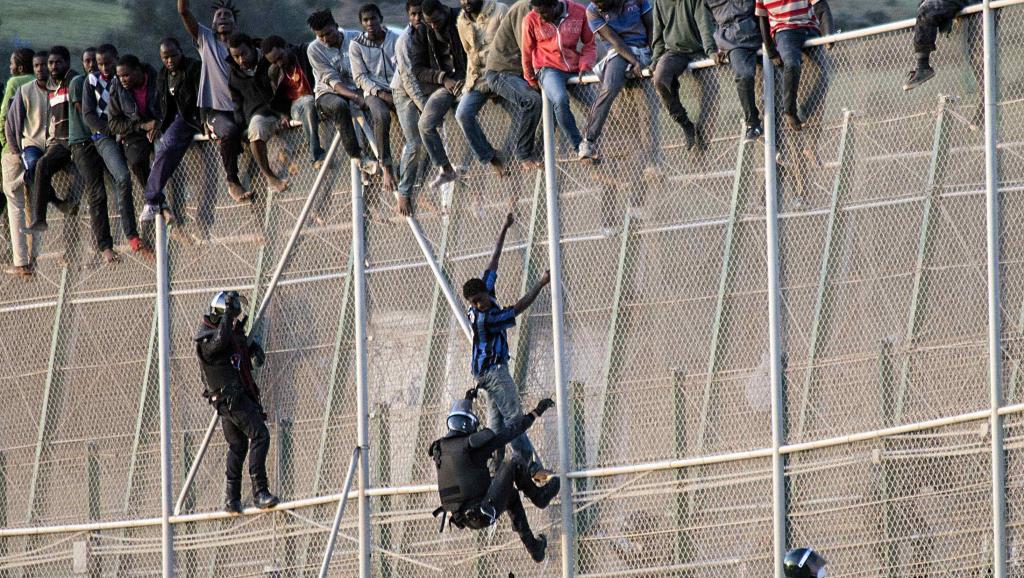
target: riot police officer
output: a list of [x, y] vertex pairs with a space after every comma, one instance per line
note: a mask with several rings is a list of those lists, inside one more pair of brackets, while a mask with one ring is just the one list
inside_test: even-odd
[[[517, 454], [502, 463], [492, 479], [487, 464], [492, 453], [523, 433], [548, 409], [555, 405], [551, 399], [543, 399], [532, 412], [506, 421], [505, 428], [496, 432], [489, 429], [478, 430], [479, 420], [472, 410], [472, 401], [475, 396], [475, 389], [467, 393], [466, 398], [455, 402], [447, 418], [448, 434], [430, 445], [429, 454], [433, 459], [437, 468], [441, 507], [434, 511], [435, 515], [451, 516], [451, 523], [460, 528], [480, 529], [493, 525], [503, 512], [507, 511], [513, 527], [535, 562], [541, 562], [545, 557], [547, 542], [544, 534], [535, 537], [532, 532], [519, 493], [521, 492], [538, 508], [545, 509], [560, 489], [560, 480], [555, 477], [542, 487], [535, 485], [524, 458]], [[443, 531], [444, 520], [442, 516], [441, 527]]]
[[785, 575], [789, 578], [825, 578], [825, 572], [826, 560], [811, 548], [797, 548], [788, 551], [784, 558], [783, 565]]
[[206, 387], [204, 395], [219, 414], [228, 448], [226, 463], [226, 490], [224, 510], [230, 513], [241, 513], [242, 509], [240, 500], [243, 465], [248, 454], [254, 506], [261, 508], [271, 508], [280, 502], [269, 490], [265, 463], [270, 440], [258, 388], [252, 373], [253, 363], [258, 367], [263, 365], [266, 356], [259, 344], [250, 340], [245, 332], [245, 300], [235, 291], [219, 292], [212, 300], [208, 313], [203, 317], [195, 339], [196, 350]]

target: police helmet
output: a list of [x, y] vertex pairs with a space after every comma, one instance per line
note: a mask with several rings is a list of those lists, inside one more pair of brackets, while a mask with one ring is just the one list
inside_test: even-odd
[[785, 575], [789, 578], [824, 578], [826, 574], [826, 560], [811, 548], [797, 548], [788, 551], [785, 556], [783, 563]]
[[209, 311], [209, 316], [214, 323], [219, 323], [222, 316], [229, 311], [233, 311], [239, 322], [244, 324], [245, 320], [245, 311], [248, 307], [248, 301], [236, 291], [221, 291], [214, 296], [210, 304]]
[[476, 432], [479, 426], [479, 420], [472, 410], [472, 399], [462, 399], [454, 402], [452, 408], [447, 417], [447, 426], [449, 431], [470, 434]]

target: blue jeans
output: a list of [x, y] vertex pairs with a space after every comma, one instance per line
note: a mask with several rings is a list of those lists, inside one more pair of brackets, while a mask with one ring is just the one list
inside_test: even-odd
[[134, 203], [132, 192], [132, 179], [121, 145], [109, 136], [104, 136], [93, 141], [95, 148], [112, 180], [117, 192], [119, 213], [123, 232], [128, 239], [138, 236]]
[[196, 130], [187, 123], [181, 116], [177, 115], [171, 124], [161, 137], [145, 188], [145, 195], [146, 203], [152, 205], [162, 205], [165, 201], [164, 188], [176, 169], [180, 164], [193, 140]]
[[291, 104], [290, 113], [290, 119], [303, 122], [303, 128], [309, 147], [312, 162], [314, 162], [323, 158], [325, 152], [322, 147], [319, 135], [319, 116], [316, 110], [314, 97], [311, 95], [306, 95], [298, 99]]
[[457, 98], [448, 90], [440, 87], [430, 95], [422, 111], [418, 125], [420, 134], [432, 162], [440, 168], [450, 164], [440, 132], [441, 127], [448, 112], [455, 105]]
[[543, 89], [545, 95], [551, 103], [555, 119], [559, 128], [569, 139], [574, 150], [578, 150], [582, 139], [581, 135], [570, 107], [567, 81], [578, 75], [551, 68], [542, 68], [538, 73], [538, 79]]
[[421, 139], [418, 127], [420, 112], [413, 101], [409, 98], [403, 90], [397, 90], [393, 92], [398, 119], [405, 140], [400, 159], [400, 178], [398, 186], [398, 193], [404, 197], [411, 197], [413, 188], [416, 182], [419, 171], [426, 159], [426, 152]]
[[469, 146], [481, 163], [488, 163], [495, 157], [495, 151], [485, 135], [478, 119], [478, 114], [492, 94], [488, 87], [481, 90], [475, 89], [464, 95], [457, 106], [455, 117], [465, 136]]
[[31, 184], [34, 179], [36, 164], [43, 155], [43, 150], [38, 147], [32, 146], [27, 146], [22, 151], [21, 156], [21, 160], [24, 171], [24, 180], [26, 184]]
[[[614, 101], [627, 84], [626, 74], [629, 63], [619, 55], [607, 60], [604, 67], [601, 85], [596, 99], [591, 108], [586, 131], [586, 139], [592, 143], [597, 141], [600, 137]], [[635, 112], [637, 121], [644, 117], [647, 124], [649, 142], [650, 162], [656, 162], [659, 149], [658, 145], [659, 139], [658, 105], [654, 94], [641, 86], [636, 89], [644, 92], [642, 96], [646, 105], [634, 106], [642, 109]], [[675, 89], [674, 102], [678, 104], [678, 110], [685, 119], [686, 114], [678, 99], [678, 77], [683, 71], [673, 70], [674, 76], [668, 81], [662, 82]], [[656, 90], [665, 100], [666, 96], [662, 91], [656, 74]], [[669, 52], [661, 59], [664, 61], [677, 52]], [[670, 111], [674, 110], [669, 104], [670, 99], [665, 102]], [[682, 66], [684, 70], [689, 61], [687, 58]], [[649, 59], [646, 63], [642, 57], [640, 63], [649, 64]], [[662, 69], [660, 62], [657, 70]], [[675, 120], [678, 115], [672, 115]]]
[[[510, 420], [523, 415], [522, 406], [517, 387], [509, 372], [507, 364], [499, 364], [488, 369], [479, 377], [477, 386], [487, 392], [488, 406], [488, 427], [496, 432], [505, 428], [505, 424]], [[538, 461], [534, 448], [525, 432], [510, 442], [513, 449], [528, 462]]]
[[521, 74], [488, 71], [484, 77], [491, 90], [500, 97], [507, 106], [506, 108], [512, 117], [513, 123], [511, 129], [514, 141], [513, 153], [516, 159], [521, 160], [534, 159], [538, 156], [535, 151], [536, 135], [541, 120], [542, 98], [538, 92], [530, 87]]
[[[783, 29], [775, 34], [776, 46], [784, 65], [783, 76], [783, 109], [785, 113], [801, 117], [798, 102], [798, 94], [801, 76], [805, 41], [819, 37], [818, 29]], [[808, 91], [807, 101], [803, 107], [803, 119], [812, 116], [817, 112], [824, 100], [828, 82], [828, 63], [822, 46], [807, 47], [806, 55], [816, 69], [815, 85]]]

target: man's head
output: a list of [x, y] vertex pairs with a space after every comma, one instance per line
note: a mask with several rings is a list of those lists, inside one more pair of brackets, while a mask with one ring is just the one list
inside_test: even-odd
[[280, 36], [273, 35], [266, 38], [262, 41], [261, 48], [264, 58], [272, 65], [283, 66], [287, 53], [287, 42]]
[[126, 89], [133, 90], [142, 86], [145, 82], [145, 74], [140, 60], [134, 55], [129, 54], [120, 57], [117, 63], [116, 70], [116, 74], [122, 86]]
[[375, 4], [370, 3], [362, 5], [359, 10], [359, 17], [361, 26], [365, 33], [370, 37], [376, 39], [382, 38], [385, 34], [385, 30], [383, 26], [383, 15], [379, 7]]
[[443, 30], [446, 26], [450, 17], [450, 9], [439, 1], [441, 0], [424, 0], [422, 6], [422, 13], [423, 23], [436, 32]]
[[212, 29], [216, 34], [227, 36], [233, 34], [236, 30], [236, 25], [239, 11], [234, 5], [233, 0], [214, 0], [213, 7]]
[[560, 0], [530, 0], [530, 4], [533, 11], [537, 13], [544, 20], [550, 22], [555, 22], [562, 13], [563, 6]]
[[117, 49], [111, 44], [103, 44], [96, 50], [96, 67], [99, 74], [105, 79], [109, 79], [116, 74], [116, 66], [119, 55]]
[[179, 41], [173, 37], [165, 37], [161, 42], [159, 48], [160, 57], [161, 61], [168, 72], [175, 73], [180, 69], [183, 56], [183, 52]]
[[622, 0], [592, 0], [596, 8], [603, 13], [616, 12], [622, 7]]
[[258, 53], [256, 47], [252, 38], [243, 33], [236, 33], [229, 38], [228, 43], [230, 57], [237, 66], [245, 70], [250, 70], [254, 68], [258, 61]]
[[9, 71], [11, 76], [28, 74], [32, 67], [32, 62], [35, 55], [34, 51], [29, 48], [20, 48], [11, 53], [10, 60], [10, 64]]
[[492, 306], [493, 301], [484, 281], [478, 278], [474, 278], [466, 282], [463, 287], [463, 296], [474, 308], [480, 311], [485, 311]]
[[467, 398], [455, 401], [447, 417], [446, 424], [450, 433], [472, 434], [476, 432], [479, 426], [479, 420], [473, 412], [472, 402], [472, 398], [466, 397]]
[[406, 8], [408, 19], [410, 26], [415, 27], [419, 26], [422, 22], [422, 6], [423, 0], [407, 0], [406, 4]]
[[35, 79], [39, 82], [45, 82], [49, 78], [48, 63], [48, 53], [44, 51], [36, 53], [35, 54], [32, 59], [32, 68]]
[[317, 39], [327, 45], [335, 48], [341, 46], [343, 37], [333, 16], [329, 10], [322, 10], [312, 13], [307, 20], [307, 24], [313, 32]]
[[97, 49], [94, 47], [88, 47], [83, 51], [81, 59], [82, 59], [83, 74], [89, 74], [95, 71], [97, 63], [96, 64]]
[[460, 5], [463, 10], [471, 15], [477, 15], [481, 11], [483, 4], [483, 0], [460, 0]]
[[57, 45], [51, 47], [48, 53], [47, 66], [50, 77], [56, 80], [62, 80], [67, 73], [70, 67], [70, 51], [64, 46]]

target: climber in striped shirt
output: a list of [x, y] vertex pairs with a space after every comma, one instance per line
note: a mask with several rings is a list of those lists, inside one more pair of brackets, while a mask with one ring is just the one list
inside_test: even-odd
[[[803, 122], [816, 113], [824, 99], [828, 81], [826, 59], [821, 46], [803, 48], [806, 41], [820, 36], [817, 12], [829, 12], [826, 0], [756, 0], [755, 15], [759, 18], [763, 42], [769, 56], [775, 65], [783, 67], [783, 114], [788, 127], [796, 131], [802, 130]], [[818, 69], [819, 74], [802, 111], [798, 105], [798, 94], [804, 52]]]

